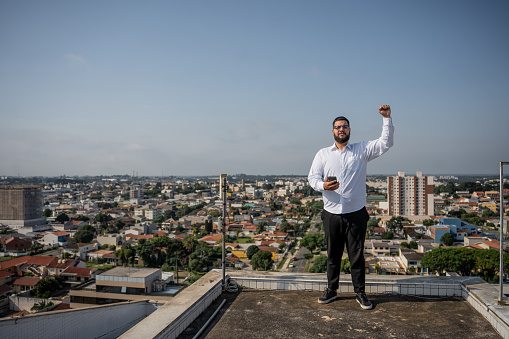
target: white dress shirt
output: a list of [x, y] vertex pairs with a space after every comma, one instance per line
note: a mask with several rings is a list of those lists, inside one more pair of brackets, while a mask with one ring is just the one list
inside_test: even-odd
[[[330, 213], [339, 214], [354, 212], [363, 208], [366, 204], [366, 178], [367, 162], [376, 158], [386, 152], [393, 144], [393, 135], [394, 129], [391, 118], [383, 118], [383, 126], [382, 133], [379, 139], [351, 144], [347, 144], [343, 151], [339, 150], [335, 144], [331, 146], [319, 150], [315, 156], [308, 176], [308, 180], [311, 187], [317, 191], [322, 192], [324, 203], [324, 209]], [[324, 190], [323, 186], [326, 178], [331, 176], [336, 176], [339, 186], [338, 190], [332, 191]]]

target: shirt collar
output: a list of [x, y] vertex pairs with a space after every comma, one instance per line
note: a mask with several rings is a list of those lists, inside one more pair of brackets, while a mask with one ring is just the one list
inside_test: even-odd
[[[337, 147], [335, 143], [333, 143], [333, 144], [330, 149], [332, 150], [330, 151], [340, 151]], [[345, 147], [346, 150], [351, 150], [351, 144], [349, 141]]]

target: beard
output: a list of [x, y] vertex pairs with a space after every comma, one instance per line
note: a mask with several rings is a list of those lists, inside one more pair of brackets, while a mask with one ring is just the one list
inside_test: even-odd
[[346, 134], [344, 137], [340, 137], [335, 135], [334, 136], [335, 141], [340, 144], [343, 144], [349, 141], [350, 137], [350, 134]]

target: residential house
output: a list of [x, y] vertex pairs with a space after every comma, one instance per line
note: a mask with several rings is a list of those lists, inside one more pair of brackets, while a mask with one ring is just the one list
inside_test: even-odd
[[21, 276], [23, 274], [22, 270], [22, 266], [26, 264], [32, 257], [30, 256], [23, 256], [15, 258], [7, 260], [1, 261], [0, 262], [0, 271], [3, 271], [12, 273], [17, 274]]
[[256, 235], [257, 226], [250, 224], [252, 225], [245, 225], [243, 229], [242, 235], [245, 237], [252, 237], [255, 235]]
[[0, 286], [4, 285], [8, 283], [13, 280], [13, 279], [16, 275], [15, 273], [4, 271], [0, 271]]
[[19, 293], [33, 289], [37, 283], [42, 279], [38, 277], [22, 277], [17, 279], [13, 282], [13, 284], [14, 290]]
[[241, 258], [239, 258], [234, 255], [230, 255], [225, 257], [226, 265], [226, 267], [234, 268], [238, 268], [241, 269], [247, 265], [239, 259]]
[[424, 253], [422, 253], [406, 249], [404, 250], [400, 249], [399, 252], [401, 260], [402, 265], [407, 273], [427, 273], [426, 268], [421, 267], [421, 262], [424, 256]]
[[119, 246], [123, 245], [126, 241], [126, 235], [124, 234], [106, 234], [102, 236], [98, 236], [96, 240], [100, 247], [106, 244], [109, 245]]
[[439, 225], [430, 226], [426, 234], [434, 239], [434, 243], [441, 243], [441, 238], [444, 234], [449, 233], [453, 234], [454, 238], [458, 241], [462, 240], [466, 237], [470, 235], [478, 233], [478, 227], [470, 224], [458, 218], [451, 218], [443, 217], [439, 219]]
[[86, 222], [78, 220], [74, 220], [63, 223], [53, 223], [51, 224], [54, 230], [61, 231], [66, 231], [75, 230], [87, 224]]
[[53, 261], [46, 266], [47, 270], [49, 276], [59, 276], [63, 271], [69, 267], [76, 266], [77, 262], [76, 260], [72, 259], [68, 259], [54, 258]]
[[271, 252], [272, 256], [272, 260], [276, 261], [280, 261], [282, 258], [282, 253], [277, 253], [277, 248], [270, 246], [264, 246], [260, 245], [257, 247], [261, 250]]
[[[371, 252], [370, 254], [376, 257], [379, 256], [390, 255], [399, 253], [399, 251], [400, 245], [396, 243], [391, 241], [387, 242], [383, 241], [379, 241], [369, 240], [371, 241], [367, 241], [364, 243], [370, 242], [371, 244]], [[365, 246], [365, 250], [370, 247]]]
[[32, 245], [32, 239], [28, 238], [21, 238], [7, 237], [8, 236], [0, 238], [0, 251], [7, 252], [26, 252]]
[[247, 255], [246, 251], [242, 250], [233, 250], [231, 251], [232, 255], [233, 255], [238, 258], [243, 259], [247, 259]]
[[64, 253], [68, 253], [72, 256], [78, 258], [82, 260], [86, 260], [86, 256], [87, 252], [89, 252], [97, 249], [97, 248], [96, 244], [80, 243], [75, 243], [77, 244], [73, 244], [65, 246], [63, 250]]
[[12, 294], [14, 291], [14, 290], [11, 286], [4, 284], [5, 285], [0, 285], [0, 298], [5, 297]]
[[66, 246], [70, 237], [70, 233], [63, 231], [56, 231], [58, 232], [46, 233], [44, 236], [42, 243], [47, 244], [45, 245], [60, 246]]
[[435, 243], [441, 243], [441, 240], [442, 236], [448, 233], [451, 233], [450, 228], [449, 226], [443, 226], [433, 225], [435, 226], [430, 226], [427, 232], [427, 236], [428, 235], [433, 238], [433, 239]]
[[[82, 285], [82, 288], [78, 288], [70, 290], [71, 302], [71, 307], [73, 303], [89, 303], [96, 304], [111, 303], [113, 299], [120, 300], [142, 300], [151, 298], [150, 294], [155, 290], [165, 289], [166, 281], [162, 280], [162, 273], [161, 269], [149, 268], [121, 267], [116, 267], [112, 269], [95, 276], [95, 283], [92, 285]], [[159, 299], [165, 299], [162, 296], [158, 296]], [[90, 290], [91, 286], [94, 290]]]
[[66, 282], [75, 283], [81, 283], [95, 278], [95, 270], [91, 268], [81, 267], [68, 267], [63, 271], [61, 272], [60, 277], [62, 277]]
[[222, 239], [222, 234], [218, 233], [219, 234], [214, 234], [208, 235], [200, 239], [199, 240], [207, 243], [211, 245], [215, 245], [217, 241], [223, 240]]
[[140, 239], [145, 239], [149, 241], [153, 238], [153, 234], [142, 234], [138, 235], [134, 234], [126, 234], [126, 238], [128, 243], [133, 244], [137, 244]]
[[106, 254], [107, 255], [110, 254], [114, 254], [114, 251], [110, 250], [95, 250], [97, 251], [92, 251], [87, 253], [87, 260], [90, 261], [96, 260], [99, 258], [104, 258]]
[[48, 274], [48, 267], [54, 259], [58, 260], [58, 258], [51, 256], [32, 256], [21, 268], [23, 272], [30, 272], [37, 276], [45, 278]]

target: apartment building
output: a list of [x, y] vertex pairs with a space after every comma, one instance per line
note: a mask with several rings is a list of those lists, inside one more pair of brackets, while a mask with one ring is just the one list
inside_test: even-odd
[[28, 227], [47, 223], [43, 217], [43, 210], [42, 189], [38, 186], [0, 186], [0, 223], [16, 227]]
[[434, 190], [434, 176], [423, 176], [421, 172], [417, 172], [415, 176], [405, 176], [405, 172], [398, 172], [398, 176], [390, 176], [387, 178], [388, 200], [389, 215], [426, 215], [430, 216], [434, 215], [434, 202], [433, 198]]

